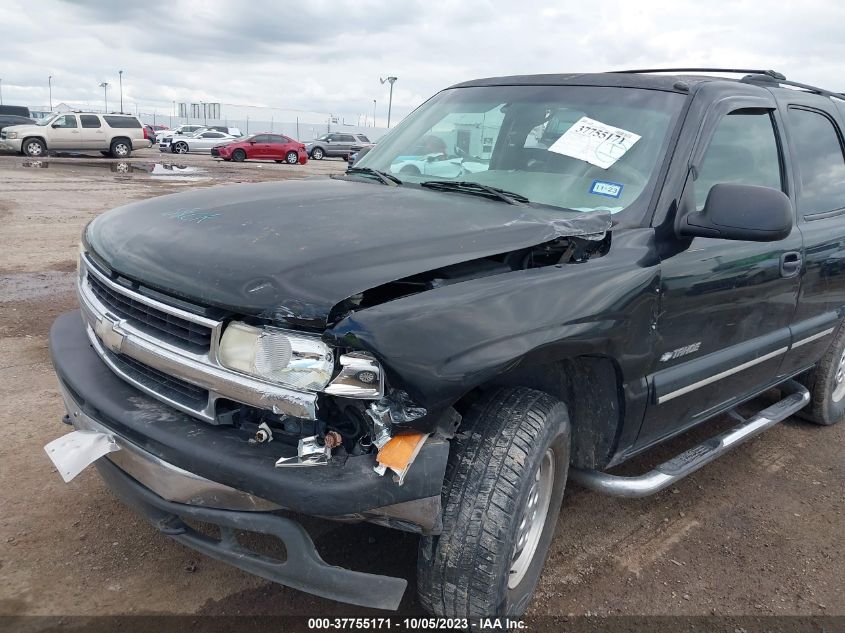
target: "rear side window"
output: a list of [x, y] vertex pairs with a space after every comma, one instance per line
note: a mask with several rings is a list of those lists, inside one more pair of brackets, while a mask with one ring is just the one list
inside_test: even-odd
[[359, 142], [368, 143], [370, 142], [367, 136], [363, 135], [357, 135], [357, 138]]
[[791, 129], [791, 137], [797, 161], [801, 184], [801, 190], [798, 197], [799, 209], [803, 215], [811, 215], [845, 208], [845, 157], [839, 132], [833, 120], [820, 112], [796, 108], [789, 108], [789, 118]]
[[101, 126], [100, 120], [98, 116], [94, 115], [80, 115], [80, 119], [82, 128], [100, 128]]
[[699, 175], [694, 186], [696, 209], [701, 211], [712, 186], [723, 183], [753, 185], [782, 189], [781, 171], [778, 146], [770, 111], [750, 110], [738, 110], [723, 117], [717, 126], [703, 159]]
[[338, 137], [339, 142], [343, 142], [354, 143], [355, 139], [352, 135], [342, 134]]
[[108, 125], [113, 128], [142, 128], [140, 121], [133, 117], [117, 116], [110, 116], [106, 115], [104, 118]]

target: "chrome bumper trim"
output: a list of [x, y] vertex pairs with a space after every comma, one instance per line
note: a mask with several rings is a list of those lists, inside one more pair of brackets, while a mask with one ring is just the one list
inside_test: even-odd
[[[78, 294], [89, 338], [96, 351], [110, 369], [135, 387], [172, 407], [208, 422], [215, 422], [215, 401], [221, 397], [281, 414], [310, 419], [317, 419], [317, 394], [261, 381], [227, 369], [216, 363], [216, 352], [223, 323], [201, 317], [172, 306], [166, 305], [117, 285], [84, 260], [78, 284]], [[205, 326], [212, 330], [211, 347], [207, 353], [198, 354], [161, 341], [138, 329], [126, 320], [111, 314], [90, 289], [87, 279], [89, 273], [114, 291], [162, 311]], [[116, 354], [123, 354], [159, 371], [207, 390], [210, 395], [204, 409], [195, 409], [178, 403], [135, 381], [112, 362], [105, 353], [105, 348]]]
[[166, 500], [189, 505], [231, 510], [250, 511], [265, 511], [281, 509], [279, 505], [267, 500], [202, 477], [164, 461], [118, 435], [82, 411], [67, 390], [60, 386], [66, 408], [75, 429], [80, 430], [92, 430], [108, 434], [121, 449], [106, 455], [109, 460], [141, 484]]

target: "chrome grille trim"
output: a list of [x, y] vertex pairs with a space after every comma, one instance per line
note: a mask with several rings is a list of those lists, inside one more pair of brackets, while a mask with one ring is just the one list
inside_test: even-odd
[[[78, 280], [78, 293], [83, 316], [87, 324], [87, 333], [95, 350], [111, 370], [138, 389], [176, 409], [208, 422], [216, 423], [215, 404], [218, 397], [268, 410], [280, 414], [309, 419], [317, 419], [317, 394], [298, 390], [259, 380], [223, 367], [217, 360], [217, 351], [223, 325], [222, 321], [215, 321], [157, 301], [115, 283], [95, 268], [83, 254], [80, 263], [80, 276]], [[209, 351], [202, 353], [183, 348], [171, 341], [164, 341], [109, 310], [92, 291], [87, 276], [95, 276], [99, 282], [132, 300], [144, 303], [159, 310], [210, 328], [212, 332]], [[108, 353], [124, 355], [152, 369], [208, 391], [208, 401], [201, 409], [186, 406], [136, 380], [108, 357]]]

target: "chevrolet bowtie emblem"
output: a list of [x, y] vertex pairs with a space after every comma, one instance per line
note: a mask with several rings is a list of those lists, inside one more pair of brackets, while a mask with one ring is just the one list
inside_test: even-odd
[[104, 346], [114, 353], [120, 353], [125, 336], [121, 331], [122, 320], [113, 320], [107, 316], [103, 316], [96, 324], [94, 330]]

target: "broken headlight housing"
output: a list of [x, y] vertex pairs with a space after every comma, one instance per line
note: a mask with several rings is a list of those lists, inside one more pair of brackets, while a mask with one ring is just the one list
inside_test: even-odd
[[304, 336], [272, 327], [256, 327], [240, 322], [232, 322], [226, 328], [221, 339], [218, 352], [219, 362], [226, 367], [271, 382], [284, 384], [295, 388], [316, 391], [323, 390], [332, 378], [334, 363], [332, 350], [318, 338]]
[[379, 400], [384, 394], [384, 379], [381, 367], [377, 360], [366, 352], [353, 351], [340, 356], [339, 362], [341, 366], [341, 370], [325, 391], [327, 394], [351, 398]]

